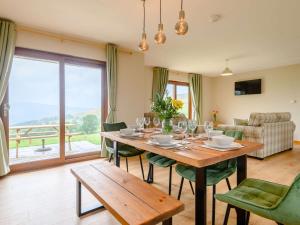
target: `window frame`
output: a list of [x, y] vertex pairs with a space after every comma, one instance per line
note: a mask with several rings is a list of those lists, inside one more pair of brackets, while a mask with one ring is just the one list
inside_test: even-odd
[[172, 95], [173, 98], [177, 99], [177, 86], [183, 86], [188, 87], [189, 96], [188, 99], [188, 119], [191, 119], [192, 117], [192, 101], [190, 87], [188, 82], [177, 81], [173, 80], [169, 80], [167, 84], [175, 85], [174, 86], [174, 87]]
[[[65, 65], [69, 64], [81, 66], [85, 66], [93, 68], [100, 68], [106, 73], [102, 76], [101, 85], [101, 103], [102, 107], [101, 118], [101, 124], [103, 123], [108, 113], [108, 100], [107, 85], [106, 66], [106, 62], [102, 61], [84, 58], [68, 55], [32, 49], [20, 47], [16, 47], [15, 50], [14, 57], [17, 56], [26, 58], [30, 58], [40, 60], [46, 60], [58, 62], [59, 66], [59, 114], [60, 132], [59, 137], [60, 153], [59, 158], [52, 159], [38, 160], [33, 162], [29, 162], [12, 165], [10, 166], [12, 171], [21, 171], [34, 169], [38, 169], [46, 167], [58, 165], [71, 162], [75, 162], [85, 160], [97, 158], [101, 158], [101, 148], [99, 151], [95, 152], [79, 154], [67, 156], [65, 154]], [[8, 135], [9, 129], [9, 117], [3, 117], [3, 105], [2, 103], [1, 111], [1, 115], [5, 125], [5, 131]], [[9, 98], [8, 94], [9, 84], [8, 86], [3, 103], [8, 103]], [[8, 136], [6, 134], [7, 142], [9, 144]]]

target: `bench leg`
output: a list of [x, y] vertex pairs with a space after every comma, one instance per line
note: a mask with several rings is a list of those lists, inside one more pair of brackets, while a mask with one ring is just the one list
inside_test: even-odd
[[76, 204], [77, 216], [80, 217], [85, 215], [96, 211], [100, 209], [104, 209], [104, 206], [99, 206], [95, 208], [87, 210], [83, 212], [82, 211], [82, 195], [81, 197], [82, 191], [81, 182], [77, 180], [76, 183]]
[[172, 217], [162, 222], [162, 225], [172, 225]]

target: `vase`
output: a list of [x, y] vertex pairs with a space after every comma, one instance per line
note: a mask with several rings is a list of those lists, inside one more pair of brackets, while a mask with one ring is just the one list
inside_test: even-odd
[[162, 122], [162, 133], [164, 134], [168, 134], [172, 133], [173, 127], [172, 119], [164, 119]]

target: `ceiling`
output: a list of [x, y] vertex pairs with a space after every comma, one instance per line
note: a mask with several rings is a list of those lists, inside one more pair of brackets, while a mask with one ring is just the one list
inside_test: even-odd
[[[300, 0], [184, 0], [184, 6], [190, 30], [186, 36], [179, 36], [174, 33], [174, 26], [177, 20], [181, 0], [163, 0], [163, 21], [167, 37], [166, 45], [158, 46], [154, 44], [153, 38], [156, 31], [159, 17], [159, 0], [146, 0], [146, 11], [147, 15], [146, 28], [151, 49], [145, 53], [145, 64], [152, 66], [162, 66], [179, 71], [201, 73], [212, 76], [219, 75], [225, 66], [225, 59], [230, 58], [229, 66], [235, 73], [239, 73], [287, 65], [300, 63]], [[142, 32], [142, 2], [138, 0], [28, 0], [24, 1], [16, 0], [0, 0], [0, 17], [5, 17], [11, 19], [20, 24], [47, 31], [84, 38], [90, 40], [105, 42], [112, 42], [124, 47], [136, 50]], [[222, 14], [221, 20], [215, 23], [209, 22], [211, 14]]]

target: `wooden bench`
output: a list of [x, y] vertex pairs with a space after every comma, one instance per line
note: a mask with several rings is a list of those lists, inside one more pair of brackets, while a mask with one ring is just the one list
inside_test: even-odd
[[[76, 177], [77, 183], [77, 214], [79, 217], [102, 208], [106, 209], [122, 224], [139, 225], [137, 224], [150, 225], [163, 222], [163, 225], [172, 225], [172, 217], [184, 209], [184, 205], [173, 197], [144, 182], [138, 178], [107, 162], [103, 160], [103, 162], [83, 166], [71, 169], [72, 174]], [[103, 205], [88, 211], [82, 212], [81, 205], [81, 184]]]

